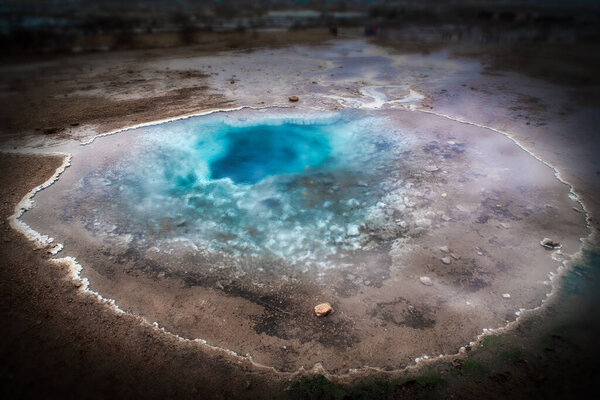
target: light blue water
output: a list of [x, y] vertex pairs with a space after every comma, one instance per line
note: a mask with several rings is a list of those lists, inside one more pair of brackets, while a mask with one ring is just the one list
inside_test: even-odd
[[386, 226], [395, 226], [391, 215], [385, 215], [380, 200], [389, 188], [383, 184], [401, 157], [402, 135], [388, 128], [384, 119], [345, 113], [334, 117], [330, 115], [308, 120], [289, 118], [236, 119], [219, 115], [180, 120], [151, 127], [136, 139], [136, 143], [118, 163], [96, 170], [82, 181], [78, 198], [73, 201], [73, 213], [85, 218], [78, 209], [93, 209], [95, 225], [112, 233], [131, 234], [149, 246], [165, 247], [165, 241], [184, 238], [200, 249], [227, 253], [236, 256], [269, 257], [283, 259], [289, 264], [326, 265], [343, 252], [355, 250]]

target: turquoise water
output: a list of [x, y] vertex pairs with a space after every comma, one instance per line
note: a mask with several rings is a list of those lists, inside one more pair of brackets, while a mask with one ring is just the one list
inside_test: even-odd
[[563, 300], [573, 296], [584, 296], [589, 303], [595, 307], [600, 306], [600, 254], [596, 251], [584, 249], [581, 259], [570, 271], [568, 271], [562, 279], [560, 296]]
[[351, 112], [303, 119], [280, 117], [250, 119], [213, 116], [193, 118], [157, 125], [147, 129], [119, 162], [96, 170], [82, 181], [78, 199], [73, 199], [73, 209], [83, 218], [90, 218], [81, 209], [94, 209], [94, 225], [112, 233], [133, 235], [141, 245], [162, 247], [168, 240], [183, 239], [203, 250], [241, 256], [277, 258], [291, 264], [326, 265], [346, 252], [356, 250], [380, 229], [395, 225], [392, 216], [384, 213], [385, 205], [379, 201], [389, 192], [390, 171], [398, 167], [403, 147], [401, 134], [388, 128], [385, 118], [366, 117]]
[[[223, 142], [224, 152], [209, 163], [211, 179], [230, 178], [234, 183], [245, 184], [254, 184], [269, 176], [283, 174], [300, 173], [308, 168], [316, 167], [324, 163], [330, 155], [331, 151], [328, 134], [327, 125], [300, 125], [292, 123], [273, 126], [263, 125], [235, 128], [225, 126], [225, 134], [220, 134]], [[198, 147], [201, 152], [205, 142], [201, 140]]]

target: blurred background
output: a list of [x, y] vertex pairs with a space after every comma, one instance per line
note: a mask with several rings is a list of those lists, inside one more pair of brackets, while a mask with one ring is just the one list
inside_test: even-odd
[[333, 36], [345, 28], [359, 28], [365, 35], [377, 35], [435, 41], [462, 41], [484, 43], [519, 42], [570, 42], [597, 41], [600, 18], [600, 2], [593, 0], [403, 0], [143, 0], [3, 0], [0, 4], [0, 40], [5, 53], [58, 52], [79, 52], [129, 48], [164, 47], [202, 43], [204, 32], [257, 32], [273, 30], [296, 30], [321, 27], [327, 28]]

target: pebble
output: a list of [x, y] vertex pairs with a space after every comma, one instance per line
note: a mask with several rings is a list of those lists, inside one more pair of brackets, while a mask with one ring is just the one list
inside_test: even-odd
[[291, 102], [295, 102], [299, 101], [299, 97], [294, 95], [293, 96], [289, 96], [289, 101]]
[[443, 264], [449, 265], [451, 262], [451, 258], [449, 257], [443, 257], [441, 260]]
[[428, 165], [424, 167], [424, 170], [428, 172], [435, 172], [439, 170], [439, 169], [440, 168], [435, 165]]
[[507, 299], [511, 298], [511, 295], [509, 293], [505, 293], [501, 295], [503, 296], [502, 297]]
[[439, 250], [444, 253], [449, 253], [450, 250], [449, 250], [448, 246], [443, 246], [439, 247]]
[[326, 315], [333, 311], [333, 309], [330, 304], [331, 303], [321, 303], [314, 307], [314, 310], [317, 317], [327, 316]]
[[559, 243], [548, 238], [544, 238], [540, 243], [542, 246], [548, 249], [553, 249], [561, 247]]
[[429, 277], [425, 276], [423, 276], [419, 278], [420, 282], [424, 285], [428, 286], [432, 286], [433, 285], [433, 281]]

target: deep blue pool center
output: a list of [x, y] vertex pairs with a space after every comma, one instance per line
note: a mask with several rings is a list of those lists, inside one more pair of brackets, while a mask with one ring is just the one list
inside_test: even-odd
[[[210, 179], [230, 178], [235, 184], [254, 184], [269, 176], [284, 174], [300, 173], [309, 167], [317, 167], [323, 163], [330, 157], [331, 147], [325, 126], [317, 125], [302, 125], [291, 123], [279, 125], [262, 125], [236, 128], [228, 127], [222, 137], [225, 143], [225, 151], [219, 156], [210, 162]], [[205, 141], [199, 141], [199, 147], [203, 146]]]

